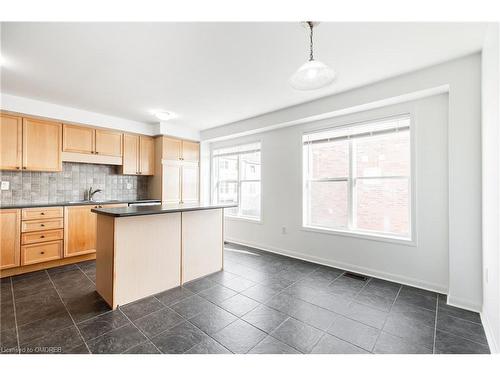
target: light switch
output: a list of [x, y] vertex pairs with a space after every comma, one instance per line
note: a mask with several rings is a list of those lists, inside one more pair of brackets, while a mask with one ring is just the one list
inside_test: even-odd
[[10, 182], [8, 181], [1, 181], [1, 189], [2, 191], [9, 190], [10, 188]]

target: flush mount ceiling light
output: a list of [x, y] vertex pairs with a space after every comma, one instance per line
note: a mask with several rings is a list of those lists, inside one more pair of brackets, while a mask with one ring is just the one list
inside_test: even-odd
[[153, 114], [160, 120], [164, 121], [169, 120], [175, 117], [176, 116], [172, 113], [167, 111], [153, 111]]
[[321, 88], [328, 85], [334, 80], [336, 75], [333, 69], [332, 69], [320, 61], [314, 60], [313, 53], [313, 28], [318, 25], [318, 22], [307, 21], [302, 24], [310, 30], [310, 47], [309, 60], [300, 67], [293, 75], [290, 79], [290, 83], [292, 87], [298, 90], [312, 90]]

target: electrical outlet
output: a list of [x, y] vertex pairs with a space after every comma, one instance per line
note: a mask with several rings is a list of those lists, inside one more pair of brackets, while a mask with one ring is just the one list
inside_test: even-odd
[[10, 182], [8, 181], [1, 181], [1, 189], [2, 191], [9, 190], [10, 188]]
[[130, 190], [132, 188], [132, 184], [131, 183], [127, 183], [126, 185], [126, 189]]
[[286, 226], [282, 226], [282, 234], [286, 234], [287, 233], [287, 229]]
[[485, 268], [485, 281], [487, 284], [489, 280], [488, 269], [489, 268]]

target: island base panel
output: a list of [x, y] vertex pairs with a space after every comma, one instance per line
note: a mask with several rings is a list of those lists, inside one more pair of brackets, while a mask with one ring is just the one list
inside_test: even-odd
[[223, 267], [223, 227], [224, 221], [223, 209], [213, 209], [209, 210], [182, 212], [182, 282], [185, 283], [221, 270]]

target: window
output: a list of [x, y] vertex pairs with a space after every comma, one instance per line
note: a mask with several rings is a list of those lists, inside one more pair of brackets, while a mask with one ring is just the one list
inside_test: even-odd
[[260, 143], [254, 143], [235, 147], [214, 150], [212, 154], [212, 172], [213, 174], [212, 199], [214, 203], [238, 203], [238, 207], [225, 210], [226, 215], [260, 220], [261, 202], [261, 173], [260, 150]]
[[395, 118], [354, 125], [345, 126], [303, 135], [304, 200], [304, 226], [314, 228], [399, 238], [407, 240], [411, 239], [411, 165], [410, 120], [409, 116]]

